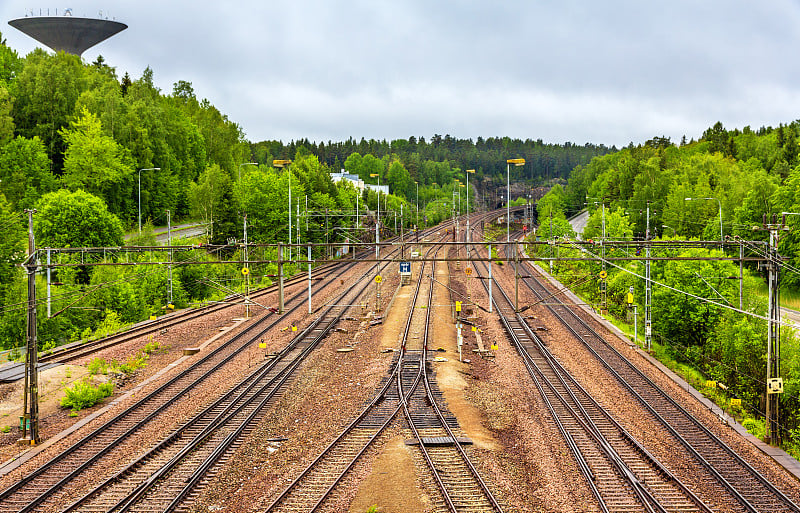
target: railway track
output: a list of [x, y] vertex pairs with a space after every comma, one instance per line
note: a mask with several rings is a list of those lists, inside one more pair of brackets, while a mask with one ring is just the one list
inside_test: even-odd
[[[136, 433], [164, 421], [173, 406], [178, 407], [202, 383], [219, 372], [249, 345], [271, 330], [304, 304], [304, 291], [287, 300], [287, 312], [282, 316], [268, 314], [176, 376], [34, 470], [26, 474], [20, 470], [11, 471], [20, 477], [16, 483], [0, 492], [0, 512], [23, 512], [53, 508], [57, 504], [65, 504], [76, 492], [66, 488], [77, 477], [95, 473], [99, 477], [108, 473], [98, 468], [118, 468], [122, 460], [129, 460], [124, 451], [139, 453], [139, 449], [130, 447], [131, 440]], [[202, 469], [192, 472], [193, 478], [200, 478], [230, 454], [253, 420], [283, 386], [276, 381], [289, 374], [297, 353], [304, 347], [313, 347], [321, 338], [319, 321], [332, 327], [339, 316], [327, 312], [303, 333], [302, 342], [291, 344], [265, 367], [250, 376], [253, 383], [271, 382], [272, 392], [266, 387], [239, 388], [197, 416], [197, 420], [177, 430], [155, 449], [137, 459], [137, 463], [116, 473], [114, 477], [105, 481], [103, 489], [124, 479], [136, 467], [158, 468], [147, 480], [147, 485], [136, 484], [139, 495], [143, 497], [142, 487], [153, 490], [152, 484], [167, 474], [178, 475], [172, 462], [167, 470], [157, 463], [154, 455], [171, 451], [177, 456], [182, 450], [176, 440], [202, 440], [205, 446], [213, 446], [212, 438], [226, 432], [223, 441], [203, 463]], [[321, 289], [342, 288], [344, 294], [354, 295], [353, 285], [345, 285], [345, 280], [338, 279], [358, 264], [358, 260], [348, 260], [333, 267]], [[103, 494], [97, 489], [85, 495], [88, 501]], [[136, 501], [129, 498], [121, 506], [129, 510]], [[375, 264], [362, 277], [372, 275], [379, 265]], [[241, 422], [231, 431], [230, 426], [243, 417], [250, 421]], [[73, 502], [70, 510], [82, 507], [83, 501]], [[196, 480], [186, 491], [191, 492], [196, 489]], [[199, 452], [195, 449], [187, 451], [194, 456]]]
[[539, 280], [535, 278], [538, 274], [533, 267], [523, 262], [523, 281], [544, 305], [618, 381], [645, 410], [655, 424], [662, 426], [677, 448], [681, 448], [705, 473], [703, 480], [706, 484], [713, 483], [714, 498], [707, 499], [713, 507], [754, 512], [764, 511], [799, 512], [800, 507], [698, 420], [604, 339], [591, 323], [576, 312], [577, 306], [568, 304], [556, 296]]
[[[61, 500], [57, 494], [79, 475], [87, 475], [103, 459], [111, 459], [124, 448], [124, 444], [138, 431], [156, 422], [174, 406], [180, 407], [180, 402], [188, 397], [191, 392], [212, 376], [219, 372], [253, 342], [277, 326], [285, 317], [304, 305], [303, 294], [299, 293], [287, 301], [287, 313], [283, 316], [269, 314], [263, 317], [227, 342], [211, 352], [105, 423], [28, 474], [21, 475], [17, 482], [0, 493], [0, 512], [23, 512], [32, 511], [47, 501]], [[337, 271], [336, 277], [344, 275], [357, 263], [349, 262]], [[326, 281], [326, 286], [339, 287], [337, 279]]]
[[[553, 357], [543, 342], [527, 324], [524, 318], [514, 311], [513, 303], [498, 283], [494, 302], [500, 319], [564, 440], [574, 457], [591, 490], [604, 512], [712, 512], [709, 508], [664, 466], [633, 438]], [[476, 267], [482, 276], [488, 276], [487, 264], [476, 261]]]
[[276, 400], [287, 386], [302, 362], [337, 324], [348, 308], [340, 305], [354, 304], [369, 284], [369, 280], [362, 280], [361, 286], [347, 289], [320, 316], [277, 355], [264, 363], [211, 405], [188, 421], [163, 441], [70, 506], [64, 511], [166, 511], [185, 510], [196, 496], [201, 484], [232, 455], [244, 438], [259, 424], [263, 414]]
[[435, 263], [422, 262], [404, 329], [399, 352], [383, 385], [374, 398], [342, 432], [266, 509], [270, 512], [307, 512], [320, 510], [343, 480], [367, 451], [376, 445], [382, 433], [399, 418], [399, 413], [403, 411], [406, 421], [406, 428], [411, 432], [438, 490], [437, 509], [451, 511], [502, 511], [462, 447], [463, 439], [453, 432], [459, 428], [456, 419], [438, 406], [444, 400], [430, 379], [431, 369], [428, 361], [427, 344], [430, 337], [430, 317], [434, 294], [434, 281], [427, 279], [425, 268], [431, 267], [431, 277]]

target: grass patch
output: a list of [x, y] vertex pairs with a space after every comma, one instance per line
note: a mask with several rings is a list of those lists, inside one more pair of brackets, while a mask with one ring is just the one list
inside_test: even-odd
[[104, 358], [97, 357], [91, 360], [87, 366], [87, 368], [91, 376], [92, 375], [102, 374], [104, 375], [108, 374], [109, 364]]
[[77, 382], [71, 387], [65, 389], [65, 394], [60, 403], [63, 408], [69, 408], [72, 410], [71, 415], [75, 415], [82, 409], [90, 407], [98, 403], [103, 399], [113, 394], [114, 387], [113, 383], [108, 382], [95, 385], [88, 380], [82, 380]]
[[[780, 306], [791, 309], [800, 311], [800, 291], [782, 287], [779, 294]], [[765, 299], [765, 301], [768, 297], [768, 285], [760, 279], [757, 285], [747, 290], [747, 292], [755, 294]]]

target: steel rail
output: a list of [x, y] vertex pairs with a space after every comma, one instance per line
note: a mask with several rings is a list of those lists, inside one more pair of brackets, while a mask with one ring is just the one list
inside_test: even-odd
[[[495, 295], [493, 299], [501, 322], [541, 395], [566, 443], [575, 457], [579, 467], [584, 475], [591, 490], [604, 512], [609, 510], [602, 493], [596, 483], [596, 477], [573, 437], [562, 421], [561, 416], [550, 399], [542, 381], [566, 411], [566, 415], [578, 425], [584, 434], [595, 440], [595, 445], [605, 457], [604, 461], [613, 468], [617, 476], [625, 482], [642, 507], [649, 512], [665, 512], [665, 508], [630, 468], [613, 446], [567, 383], [564, 376], [572, 382], [592, 407], [602, 415], [623, 440], [627, 447], [633, 447], [635, 452], [659, 475], [665, 476], [668, 482], [675, 482], [688, 501], [695, 504], [699, 511], [710, 512], [707, 507], [623, 429], [569, 374], [550, 354], [543, 343], [517, 312], [513, 314], [513, 321], [518, 327], [513, 327], [512, 322], [505, 310], [514, 311], [513, 304], [498, 282], [499, 298], [506, 302], [502, 306]], [[536, 361], [521, 338], [523, 334], [529, 339], [552, 375], [548, 377]], [[481, 267], [485, 269], [487, 265], [481, 262]], [[488, 290], [487, 284], [482, 282], [484, 288]]]
[[[278, 316], [264, 328], [258, 329], [260, 325], [274, 316], [268, 315], [235, 336], [225, 344], [217, 348], [115, 416], [1, 493], [0, 500], [4, 500], [27, 484], [57, 465], [67, 457], [77, 453], [118, 425], [122, 425], [125, 418], [136, 415], [137, 411], [155, 403], [155, 408], [115, 437], [112, 441], [106, 443], [88, 458], [76, 464], [65, 475], [18, 511], [24, 513], [31, 511], [59, 489], [152, 420], [175, 401], [203, 382], [239, 354], [253, 339], [257, 339], [281, 322], [283, 318], [302, 306], [304, 302], [301, 293], [294, 297], [300, 300], [282, 316]], [[168, 393], [177, 387], [179, 389], [169, 397], [159, 398], [163, 394]], [[346, 273], [350, 266], [343, 266], [339, 275]], [[184, 379], [190, 380], [189, 384], [180, 384]], [[202, 372], [199, 376], [191, 377], [198, 371]], [[202, 370], [206, 364], [211, 365], [207, 370]], [[219, 356], [221, 360], [213, 362]], [[0, 511], [4, 511], [1, 504]]]
[[[353, 421], [302, 471], [266, 509], [267, 513], [273, 511], [288, 498], [290, 494], [300, 486], [301, 482], [309, 476], [314, 469], [318, 468], [328, 455], [374, 411], [383, 400], [394, 383], [394, 379], [401, 379], [402, 369], [404, 364], [405, 346], [415, 309], [411, 307], [407, 316], [399, 356], [392, 368], [388, 378], [378, 393]], [[398, 405], [391, 411], [385, 415], [385, 419], [359, 450], [333, 480], [309, 510], [309, 512], [317, 511], [335, 488], [385, 429], [391, 424], [401, 407], [398, 389]], [[417, 299], [424, 275], [425, 262], [422, 262], [422, 267], [420, 271], [411, 301], [413, 307]], [[412, 393], [420, 378], [418, 374], [412, 387]]]
[[[608, 351], [630, 372], [661, 399], [669, 405], [689, 423], [762, 486], [792, 511], [800, 512], [800, 508], [795, 504], [782, 492], [692, 415], [687, 412], [677, 401], [667, 394], [639, 369], [607, 342], [598, 332], [561, 300], [557, 299], [566, 314], [557, 312], [555, 307], [550, 303], [544, 304], [604, 366], [690, 453], [726, 488], [737, 501], [749, 511], [755, 512], [759, 509], [728, 479], [682, 434], [647, 400], [640, 393], [628, 380], [620, 374], [620, 370], [601, 355], [597, 349], [571, 324], [563, 316], [568, 315], [577, 322], [597, 340], [603, 344], [603, 348]], [[533, 277], [522, 279], [540, 299], [543, 295], [536, 287], [546, 290], [544, 286]], [[757, 495], [761, 492], [753, 492]]]
[[[622, 479], [628, 482], [631, 489], [646, 510], [652, 512], [666, 512], [668, 506], [655, 496], [651, 488], [656, 484], [649, 479], [645, 479], [634, 472], [597, 423], [603, 419], [621, 438], [621, 442], [633, 450], [657, 475], [661, 475], [663, 484], [673, 483], [684, 496], [686, 501], [694, 504], [698, 511], [711, 513], [711, 509], [644, 448], [600, 405], [591, 396], [553, 357], [540, 339], [527, 324], [520, 314], [514, 312], [514, 318], [527, 337], [534, 343], [534, 347], [552, 374], [552, 378], [547, 376], [511, 325], [504, 311], [513, 309], [512, 303], [503, 289], [498, 285], [500, 296], [507, 305], [496, 303], [505, 328], [510, 335], [528, 370], [558, 426], [571, 448], [575, 442], [573, 436], [569, 434], [560, 419], [555, 406], [550, 400], [542, 382], [560, 402], [567, 412], [595, 442]], [[585, 402], [603, 417], [598, 421], [586, 409]], [[591, 477], [590, 485], [597, 496], [601, 495], [595, 484], [595, 478]], [[585, 460], [581, 453], [579, 457], [579, 465], [584, 466]], [[599, 498], [603, 509], [607, 508], [604, 498]], [[677, 505], [681, 511], [685, 511], [686, 505]], [[576, 392], [582, 394], [582, 399], [577, 397]]]
[[[261, 387], [260, 393], [267, 387], [273, 391], [279, 389], [290, 371], [308, 354], [310, 345], [306, 345], [302, 351], [294, 351], [299, 344], [316, 326], [315, 324], [307, 327], [273, 358], [262, 364], [240, 383], [230, 388], [228, 392], [183, 424], [166, 438], [114, 475], [108, 478], [67, 508], [64, 513], [74, 510], [99, 493], [103, 492], [106, 487], [121, 480], [122, 476], [135, 470], [179, 440], [184, 433], [204, 421], [208, 416], [213, 417], [205, 425], [180, 452], [171, 458], [169, 464], [173, 465], [189, 452], [197, 447], [223, 425], [259, 397], [257, 393], [247, 396], [258, 387]], [[260, 382], [280, 364], [285, 364], [266, 384]], [[289, 362], [284, 361], [292, 352], [296, 352]], [[166, 464], [158, 469], [159, 475], [167, 468]], [[214, 413], [219, 407], [223, 407], [222, 412]], [[114, 508], [122, 506], [121, 500]]]
[[[431, 286], [429, 290], [428, 305], [426, 309], [426, 321], [422, 349], [422, 361], [425, 369], [423, 382], [425, 386], [426, 401], [434, 411], [436, 417], [447, 435], [452, 441], [456, 452], [466, 467], [468, 472], [472, 476], [492, 510], [502, 512], [502, 508], [491, 492], [450, 427], [443, 413], [439, 407], [435, 396], [432, 390], [427, 369], [428, 361], [428, 346], [431, 309], [433, 298], [434, 283], [431, 279]], [[407, 399], [401, 394], [403, 398], [403, 409], [407, 422], [415, 437], [423, 457], [430, 470], [448, 508], [455, 513], [457, 509], [450, 492], [424, 443], [422, 435], [416, 427]], [[431, 274], [432, 278], [435, 270], [435, 261]]]
[[[179, 390], [139, 421], [115, 438], [113, 442], [107, 444], [91, 457], [75, 465], [62, 479], [35, 498], [19, 511], [23, 512], [30, 511], [109, 451], [164, 410], [175, 400], [184, 395], [235, 357], [253, 339], [249, 338], [254, 330], [257, 334], [252, 338], [257, 339], [278, 324], [286, 316], [304, 304], [302, 292], [290, 300], [297, 303], [282, 316], [278, 316], [275, 320], [262, 329], [258, 330], [259, 326], [272, 317], [268, 315], [235, 336], [230, 341], [209, 353], [194, 364], [169, 380], [68, 448], [60, 453], [13, 485], [0, 493], [0, 500], [4, 500], [81, 448], [85, 446], [123, 419], [157, 399], [159, 395], [177, 387], [184, 378], [188, 378], [205, 364], [211, 362], [212, 366], [191, 382], [189, 386], [181, 385]], [[336, 275], [341, 276], [358, 262], [346, 261]], [[223, 358], [214, 365], [213, 359], [219, 356]], [[364, 275], [372, 272], [373, 265]]]

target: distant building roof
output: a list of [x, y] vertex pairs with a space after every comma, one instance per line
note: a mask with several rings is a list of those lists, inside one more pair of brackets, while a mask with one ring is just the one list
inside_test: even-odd
[[15, 19], [7, 22], [13, 27], [19, 30], [55, 51], [63, 51], [80, 56], [84, 51], [127, 28], [126, 24], [110, 20], [66, 16], [33, 16]]

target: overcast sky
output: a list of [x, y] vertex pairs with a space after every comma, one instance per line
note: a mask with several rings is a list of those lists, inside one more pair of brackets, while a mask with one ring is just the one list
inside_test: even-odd
[[[126, 23], [130, 28], [83, 53], [84, 62], [93, 62], [100, 53], [121, 77], [127, 71], [135, 80], [149, 64], [157, 86], [167, 94], [177, 80], [191, 81], [199, 99], [206, 98], [243, 129], [249, 141], [307, 139], [326, 142], [355, 138], [391, 139], [449, 134], [459, 138], [500, 136], [623, 146], [659, 136], [697, 138], [719, 119], [728, 128], [773, 126], [800, 118], [800, 2], [796, 0], [674, 0], [661, 2], [608, 0], [508, 0], [504, 2], [435, 0], [354, 1], [288, 0], [221, 2], [162, 1], [124, 0], [112, 2], [72, 1], [69, 5], [35, 5], [36, 14], [72, 7], [75, 16], [105, 17]], [[23, 57], [38, 44], [6, 23], [33, 10], [30, 0], [3, 0], [0, 9], [4, 22], [0, 29], [8, 44]]]

